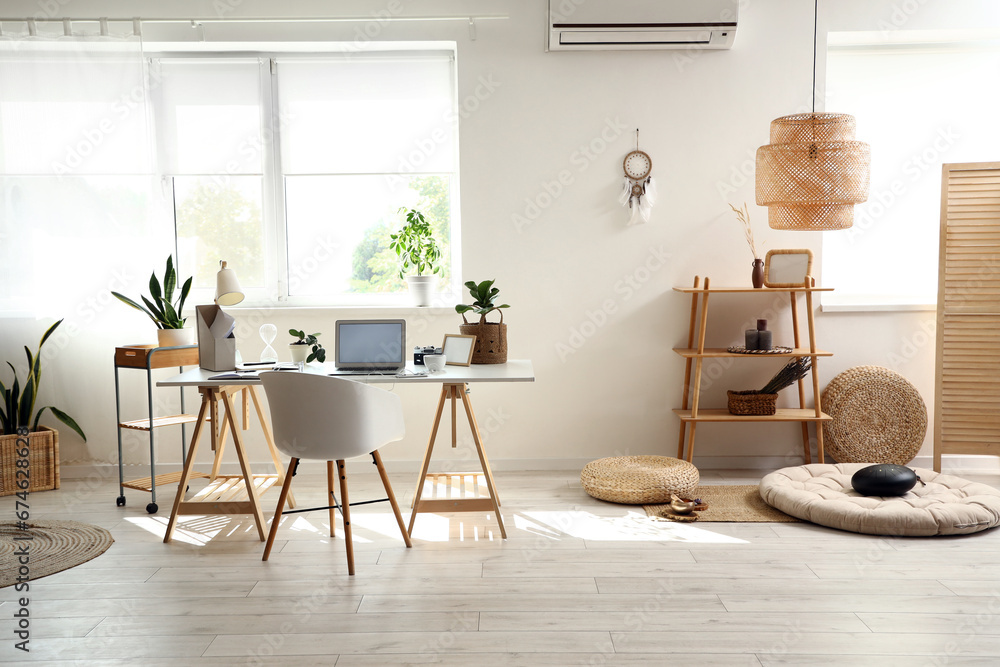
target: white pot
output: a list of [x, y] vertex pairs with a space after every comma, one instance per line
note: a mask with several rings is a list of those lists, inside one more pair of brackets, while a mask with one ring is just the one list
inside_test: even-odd
[[430, 306], [434, 288], [438, 277], [434, 275], [422, 276], [407, 276], [406, 278], [413, 301], [416, 306], [421, 307]]
[[292, 362], [297, 363], [304, 363], [306, 360], [311, 350], [311, 346], [307, 344], [289, 344], [289, 348]]
[[191, 345], [193, 340], [193, 328], [184, 328], [182, 329], [157, 329], [158, 347], [171, 347]]

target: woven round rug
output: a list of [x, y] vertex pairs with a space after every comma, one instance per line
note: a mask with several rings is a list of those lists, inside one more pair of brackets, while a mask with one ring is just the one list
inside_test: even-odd
[[923, 443], [927, 428], [927, 408], [917, 389], [902, 376], [892, 370], [877, 366], [859, 366], [843, 372], [835, 377], [821, 394], [822, 409], [834, 419], [823, 423], [823, 434], [826, 453], [839, 463], [886, 463], [905, 465], [915, 457]]
[[[102, 527], [73, 521], [26, 521], [22, 529], [21, 524], [13, 522], [0, 522], [0, 589], [17, 583], [21, 567], [26, 566], [31, 581], [80, 565], [104, 553], [114, 542], [110, 533]], [[28, 564], [19, 563], [26, 549]]]

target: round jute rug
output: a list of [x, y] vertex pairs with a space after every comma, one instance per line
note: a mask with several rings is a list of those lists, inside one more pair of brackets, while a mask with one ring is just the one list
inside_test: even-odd
[[22, 567], [27, 568], [27, 575], [31, 581], [80, 565], [100, 555], [110, 547], [114, 541], [110, 533], [102, 527], [73, 521], [29, 521], [22, 524], [11, 522], [0, 522], [0, 589], [18, 583], [18, 578], [25, 576]]

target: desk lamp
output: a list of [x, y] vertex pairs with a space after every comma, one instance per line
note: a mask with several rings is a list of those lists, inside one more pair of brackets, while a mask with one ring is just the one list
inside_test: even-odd
[[223, 260], [220, 263], [220, 269], [217, 274], [217, 287], [215, 297], [215, 303], [220, 306], [230, 306], [235, 305], [243, 301], [245, 297], [234, 270], [227, 268], [227, 262]]

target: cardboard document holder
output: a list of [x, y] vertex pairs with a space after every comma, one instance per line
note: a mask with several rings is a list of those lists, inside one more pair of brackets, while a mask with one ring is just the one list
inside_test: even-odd
[[[212, 371], [219, 371], [236, 370], [236, 341], [234, 333], [228, 326], [223, 326], [227, 320], [231, 322], [232, 318], [224, 313], [218, 305], [196, 305], [198, 346], [199, 352], [199, 364], [201, 368]], [[217, 334], [225, 337], [216, 338]]]

